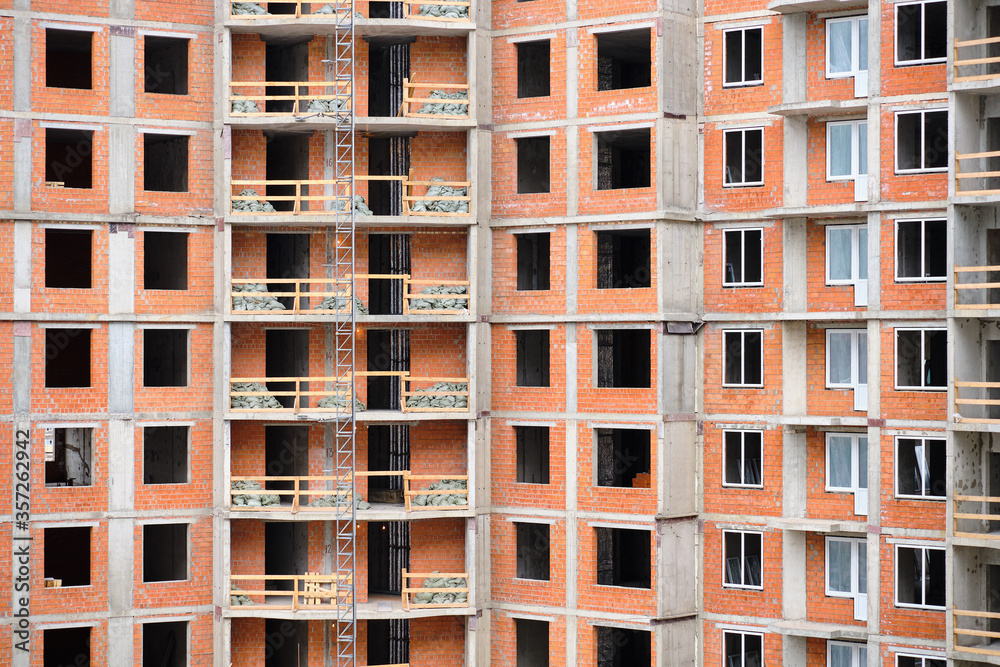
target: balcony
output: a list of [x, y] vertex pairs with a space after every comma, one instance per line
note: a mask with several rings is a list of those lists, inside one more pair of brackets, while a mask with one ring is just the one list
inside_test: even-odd
[[245, 607], [266, 606], [268, 610], [278, 610], [297, 611], [304, 609], [317, 611], [336, 610], [339, 598], [340, 604], [352, 604], [353, 587], [349, 578], [341, 579], [343, 591], [338, 586], [338, 575], [333, 574], [306, 573], [301, 575], [273, 575], [231, 574], [230, 579], [231, 598], [230, 607]]
[[[993, 160], [1000, 157], [1000, 151], [996, 150], [972, 153], [955, 153], [955, 179], [954, 188], [955, 196], [994, 196], [1000, 193], [1000, 183], [996, 179], [1000, 178], [1000, 170], [983, 167], [983, 160]], [[962, 171], [962, 162], [967, 160], [977, 160], [976, 166], [968, 167], [977, 171]], [[964, 182], [966, 187], [962, 187]]]
[[[996, 390], [1000, 390], [1000, 382], [961, 381], [954, 380], [955, 394], [953, 410], [953, 417], [956, 423], [969, 424], [1000, 424], [1000, 410], [995, 409], [1000, 405], [1000, 398], [987, 398], [983, 396], [997, 396]], [[978, 410], [973, 407], [963, 409], [959, 406], [982, 406]], [[961, 390], [981, 390], [979, 391], [963, 391]], [[975, 398], [969, 395], [975, 393]]]
[[298, 0], [261, 0], [257, 2], [247, 2], [235, 0], [230, 1], [230, 21], [236, 21], [299, 19], [305, 18], [312, 19], [335, 19], [339, 22], [343, 22], [349, 25], [353, 9], [353, 2], [342, 2], [335, 0], [329, 3], [313, 2]]
[[[349, 514], [351, 489], [334, 489], [333, 485], [340, 486], [346, 481], [334, 476], [234, 476], [230, 479], [233, 483], [230, 508], [234, 512], [287, 512], [296, 513], [300, 511], [329, 512], [336, 510], [338, 514]], [[249, 488], [254, 482], [257, 488]], [[283, 486], [291, 486], [291, 488], [279, 488]], [[247, 502], [257, 502], [252, 505]]]
[[953, 600], [949, 611], [952, 622], [954, 651], [974, 655], [1000, 657], [1000, 578], [1000, 551], [993, 548], [963, 546], [955, 544], [951, 566], [954, 572], [961, 572], [964, 576], [953, 578]]
[[[465, 608], [469, 607], [468, 596], [469, 592], [468, 581], [468, 573], [410, 573], [404, 568], [402, 572], [402, 611], [408, 611], [420, 609], [446, 609]], [[418, 580], [422, 583], [420, 587], [413, 586], [414, 580]]]
[[[305, 116], [342, 114], [345, 118], [351, 113], [352, 85], [350, 81], [300, 82], [266, 81], [239, 82], [230, 81], [229, 88], [230, 116], [235, 119], [248, 118], [259, 118], [292, 117], [299, 121]], [[291, 90], [291, 94], [269, 94], [268, 89], [280, 88]]]
[[[456, 84], [415, 83], [403, 78], [403, 102], [401, 108], [401, 116], [411, 118], [435, 118], [440, 119], [463, 120], [469, 118], [469, 86]], [[431, 91], [429, 97], [422, 96], [427, 90]], [[448, 111], [455, 111], [459, 113], [444, 113]], [[458, 108], [448, 109], [449, 105]], [[435, 93], [440, 96], [434, 98]]]
[[[953, 498], [954, 506], [953, 516], [954, 524], [954, 536], [958, 538], [971, 538], [996, 539], [1000, 537], [1000, 513], [993, 513], [993, 505], [1000, 502], [1000, 497], [955, 494]], [[979, 511], [971, 511], [977, 507]]]
[[[1000, 282], [991, 282], [990, 272], [1000, 272], [1000, 265], [993, 266], [955, 266], [954, 294], [954, 309], [966, 311], [977, 310], [987, 310], [1000, 308], [1000, 293], [992, 291], [1000, 288]], [[976, 280], [965, 282], [960, 282], [963, 276], [979, 274], [988, 274], [983, 277], [985, 281]], [[970, 295], [964, 299], [962, 295]]]

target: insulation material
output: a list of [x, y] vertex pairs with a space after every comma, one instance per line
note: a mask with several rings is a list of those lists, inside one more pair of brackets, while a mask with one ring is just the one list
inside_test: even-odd
[[[311, 507], [329, 507], [344, 506], [342, 500], [346, 494], [333, 494], [313, 497], [308, 504]], [[366, 510], [371, 508], [370, 504], [362, 499], [360, 494], [354, 492], [354, 504], [356, 509], [361, 510]]]
[[[252, 100], [233, 100], [232, 103], [231, 113], [235, 114], [238, 113], [246, 114], [255, 113], [259, 113], [260, 110], [256, 102]], [[233, 96], [239, 96], [239, 93], [234, 92]]]
[[250, 596], [244, 593], [241, 593], [239, 588], [234, 583], [231, 586], [232, 595], [231, 593], [231, 606], [245, 606], [254, 604]]
[[[468, 602], [467, 592], [459, 592], [451, 593], [445, 592], [429, 593], [421, 592], [413, 594], [413, 602], [419, 604], [441, 604], [464, 603]], [[427, 577], [422, 584], [421, 588], [467, 588], [467, 582], [464, 577]]]
[[[413, 497], [412, 505], [423, 506], [466, 506], [468, 498], [467, 494], [422, 494]], [[427, 491], [463, 490], [467, 490], [467, 480], [444, 479], [439, 482], [435, 482], [428, 486]]]
[[[406, 407], [461, 408], [468, 408], [468, 397], [464, 395], [444, 395], [431, 396], [409, 396], [406, 401]], [[438, 382], [428, 388], [415, 391], [432, 392], [468, 392], [468, 383], [464, 382]]]
[[[451, 213], [469, 213], [469, 202], [456, 200], [420, 200], [412, 203], [411, 211]], [[430, 197], [463, 197], [468, 196], [468, 188], [443, 185], [432, 185], [427, 188], [425, 196]], [[442, 177], [433, 177], [430, 181], [444, 181]]]
[[[275, 211], [274, 207], [267, 201], [241, 200], [236, 200], [232, 202], [232, 208], [233, 212], [265, 212], [270, 213]], [[256, 191], [252, 189], [245, 189], [240, 192], [238, 196], [245, 197], [260, 197]]]
[[251, 382], [245, 383], [237, 382], [232, 384], [232, 392], [251, 392], [260, 395], [246, 396], [231, 396], [231, 408], [238, 409], [281, 409], [282, 406], [275, 397], [269, 394], [267, 388], [264, 384], [256, 382]]
[[[324, 397], [318, 401], [317, 406], [319, 408], [325, 409], [338, 408], [346, 410], [348, 407], [347, 397], [339, 394], [337, 395]], [[356, 398], [354, 400], [354, 410], [358, 412], [366, 410], [365, 404]]]
[[467, 19], [469, 16], [468, 7], [448, 5], [421, 5], [418, 13], [421, 15], [458, 19]]
[[[371, 216], [373, 213], [367, 204], [363, 196], [359, 195], [353, 195], [353, 210], [358, 215]], [[344, 209], [345, 204], [343, 200], [338, 199], [334, 201], [334, 209], [339, 211]]]
[[[268, 294], [263, 296], [234, 296], [232, 310], [238, 311], [285, 310], [285, 307], [276, 299]], [[258, 284], [249, 283], [233, 285], [232, 292], [265, 293], [269, 291], [265, 284]]]
[[456, 92], [450, 93], [439, 90], [432, 90], [427, 97], [431, 99], [452, 100], [459, 100], [463, 103], [454, 102], [424, 103], [416, 113], [423, 114], [454, 115], [468, 115], [468, 95], [464, 92]]
[[345, 112], [349, 111], [348, 101], [345, 99], [335, 99], [331, 100], [311, 100], [308, 107], [308, 112], [317, 113], [328, 113]]
[[232, 15], [265, 15], [269, 13], [260, 5], [254, 2], [237, 2], [232, 4]]
[[[326, 297], [316, 306], [316, 310], [344, 310], [347, 306], [347, 297]], [[353, 298], [355, 313], [365, 315], [369, 314], [368, 307], [357, 297]]]
[[[263, 507], [280, 505], [280, 498], [277, 494], [257, 493], [246, 493], [232, 496], [232, 505], [236, 506], [255, 507]], [[231, 486], [232, 490], [239, 491], [264, 491], [264, 487], [258, 482], [254, 480], [247, 480], [245, 481], [233, 481]]]
[[[468, 298], [445, 298], [425, 299], [415, 298], [410, 301], [409, 310], [466, 310], [468, 307]], [[420, 294], [438, 295], [450, 295], [467, 294], [468, 288], [462, 284], [461, 286], [438, 286], [426, 287], [421, 290]]]

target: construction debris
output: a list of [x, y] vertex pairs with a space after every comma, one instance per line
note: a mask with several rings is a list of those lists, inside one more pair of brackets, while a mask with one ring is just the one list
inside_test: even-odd
[[259, 395], [243, 396], [231, 396], [231, 409], [280, 409], [282, 406], [275, 397], [268, 393], [268, 389], [264, 384], [256, 382], [243, 383], [237, 382], [232, 384], [231, 392], [251, 392]]
[[[235, 114], [239, 113], [242, 114], [259, 113], [260, 110], [256, 102], [252, 100], [232, 100], [231, 114]], [[232, 96], [240, 96], [239, 93], [234, 92]]]
[[[374, 214], [367, 205], [363, 196], [359, 195], [353, 195], [353, 210], [357, 215], [370, 216]], [[345, 203], [342, 199], [334, 200], [334, 209], [339, 211], [344, 210]]]
[[[316, 310], [346, 310], [347, 306], [347, 297], [335, 296], [337, 297], [326, 297], [316, 306]], [[369, 314], [368, 307], [357, 297], [353, 298], [355, 313], [365, 315]]]
[[[409, 304], [409, 310], [468, 310], [468, 297], [464, 298], [441, 298], [427, 299], [413, 298]], [[462, 285], [443, 285], [439, 286], [424, 287], [418, 294], [439, 295], [452, 295], [467, 294], [469, 287]]]
[[[342, 500], [346, 494], [332, 494], [330, 495], [316, 496], [307, 504], [312, 507], [329, 507], [344, 506]], [[371, 508], [370, 504], [362, 499], [360, 494], [354, 492], [354, 501], [355, 509], [360, 510], [367, 510]]]
[[[273, 206], [268, 201], [246, 200], [234, 200], [232, 203], [232, 212], [258, 212], [271, 213], [276, 212]], [[240, 192], [238, 196], [243, 197], [259, 197], [263, 199], [254, 189], [245, 189]]]
[[[469, 213], [469, 202], [458, 200], [420, 200], [412, 203], [411, 210], [416, 211], [450, 213]], [[432, 185], [427, 188], [425, 196], [430, 197], [463, 197], [468, 196], [468, 187], [455, 187], [444, 185]], [[443, 181], [442, 177], [433, 177], [430, 181]]]
[[[257, 507], [262, 507], [280, 505], [280, 498], [277, 494], [257, 493], [245, 493], [232, 496], [232, 506]], [[232, 490], [237, 491], [264, 491], [264, 487], [258, 482], [254, 480], [233, 480], [231, 486]]]
[[[429, 396], [409, 396], [406, 400], [406, 407], [423, 408], [468, 408], [468, 395], [452, 395], [444, 394]], [[426, 389], [415, 389], [411, 391], [430, 392], [468, 392], [468, 383], [464, 382], [439, 382]]]
[[234, 2], [232, 8], [232, 15], [265, 15], [269, 14], [262, 6], [254, 2]]
[[422, 114], [453, 115], [468, 115], [468, 95], [464, 92], [458, 92], [450, 93], [440, 90], [432, 90], [427, 97], [431, 99], [454, 100], [460, 100], [465, 103], [450, 102], [432, 103], [424, 103], [416, 113]]
[[428, 16], [449, 18], [456, 19], [465, 19], [469, 18], [468, 7], [463, 6], [445, 5], [421, 5], [418, 14]]
[[[446, 592], [421, 592], [414, 594], [412, 601], [417, 604], [442, 604], [467, 603], [468, 599], [466, 591], [452, 593]], [[421, 587], [433, 589], [442, 588], [467, 588], [467, 580], [462, 577], [429, 577], [424, 579]], [[435, 570], [432, 574], [438, 574]]]
[[[277, 310], [285, 310], [285, 307], [276, 299], [268, 294], [261, 296], [234, 296], [232, 310], [235, 311], [254, 311]], [[248, 284], [235, 284], [231, 287], [233, 292], [261, 293], [268, 293], [267, 285], [263, 284], [246, 283]]]
[[[468, 504], [468, 494], [421, 494], [413, 497], [411, 504], [424, 507], [431, 506], [464, 506]], [[434, 482], [427, 487], [426, 491], [467, 490], [467, 480], [445, 479], [438, 482]]]
[[250, 596], [242, 592], [235, 584], [231, 584], [231, 591], [235, 591], [231, 595], [231, 606], [245, 606], [254, 604]]
[[337, 12], [336, 8], [331, 4], [324, 4], [321, 8], [317, 10], [312, 12], [312, 14], [336, 14]]
[[[317, 408], [328, 409], [338, 408], [344, 410], [348, 409], [347, 395], [343, 394], [336, 394], [336, 395], [324, 397], [318, 401]], [[354, 402], [354, 408], [356, 412], [365, 411], [367, 406], [355, 397]]]
[[349, 111], [348, 101], [345, 99], [339, 99], [321, 100], [317, 99], [309, 101], [308, 112], [315, 113], [328, 113], [345, 112]]

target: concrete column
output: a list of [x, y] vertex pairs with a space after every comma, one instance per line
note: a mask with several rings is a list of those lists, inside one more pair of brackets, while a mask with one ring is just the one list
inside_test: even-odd
[[566, 283], [566, 314], [573, 315], [577, 313], [577, 308], [579, 269], [578, 227], [574, 225], [565, 225], [566, 251], [565, 277]]
[[[781, 532], [783, 554], [782, 577], [782, 614], [785, 619], [805, 619], [807, 610], [807, 598], [806, 575], [807, 564], [806, 533], [801, 531], [786, 531]], [[804, 661], [796, 664], [805, 665]]]
[[782, 46], [784, 67], [782, 76], [783, 92], [783, 104], [802, 102], [806, 101], [807, 79], [808, 70], [806, 66], [807, 58], [806, 50], [807, 40], [807, 22], [809, 14], [802, 12], [798, 13], [785, 14], [782, 18]]
[[[114, 415], [131, 415], [134, 410], [134, 359], [135, 327], [133, 323], [125, 322], [108, 322], [108, 411]], [[114, 461], [114, 455], [109, 450], [109, 459]]]
[[135, 240], [134, 227], [130, 225], [120, 225], [115, 232], [109, 234], [108, 264], [109, 276], [109, 314], [128, 314], [134, 312], [134, 305], [136, 284], [135, 277], [136, 273], [135, 260]]
[[782, 478], [783, 484], [782, 495], [783, 515], [787, 517], [806, 517], [807, 504], [807, 443], [806, 432], [786, 430], [783, 432], [782, 451]]
[[137, 155], [135, 129], [133, 125], [117, 124], [109, 124], [108, 129], [109, 153], [109, 210], [111, 214], [126, 214], [135, 212], [135, 172]]
[[33, 223], [29, 221], [19, 220], [14, 222], [13, 254], [14, 258], [14, 286], [13, 305], [15, 313], [29, 313], [31, 309], [32, 239]]
[[[565, 420], [565, 435], [566, 503], [566, 519], [565, 524], [566, 546], [566, 600], [566, 665], [577, 665], [577, 634], [576, 630], [577, 616], [578, 560], [580, 558], [577, 531], [577, 490], [578, 478], [576, 474], [577, 466], [577, 420]], [[567, 375], [567, 383], [576, 379], [574, 374], [571, 378]], [[567, 405], [567, 412], [571, 411]]]
[[803, 321], [788, 321], [782, 323], [782, 387], [783, 415], [805, 415], [807, 411], [807, 367], [806, 340], [807, 324]]
[[[135, 39], [133, 35], [112, 33], [109, 38], [109, 88], [110, 116], [135, 117], [135, 91], [136, 68]], [[120, 4], [130, 5], [132, 0], [112, 0], [112, 11]], [[131, 14], [133, 8], [128, 6], [124, 8]]]
[[807, 205], [808, 183], [808, 148], [807, 121], [806, 117], [788, 117], [783, 120], [783, 172], [784, 176], [783, 189], [783, 206], [788, 207], [803, 207]]
[[782, 665], [785, 667], [804, 667], [808, 664], [807, 659], [807, 641], [806, 637], [788, 636], [782, 637]]
[[[15, 111], [31, 111], [31, 89], [34, 79], [32, 75], [32, 62], [31, 19], [27, 17], [15, 17], [13, 24], [13, 107]], [[30, 11], [30, 0], [15, 0], [14, 5], [15, 10], [19, 9], [18, 5], [24, 5], [20, 10], [25, 11]]]
[[116, 19], [126, 19], [130, 20], [134, 18], [135, 13], [134, 9], [134, 0], [110, 0], [110, 5], [109, 9], [111, 18]]
[[[15, 135], [13, 146], [13, 202], [14, 210], [18, 212], [27, 212], [31, 210], [32, 179], [33, 161], [33, 132], [31, 121], [27, 119], [17, 119], [14, 121]], [[45, 174], [40, 174], [38, 178], [43, 179]], [[44, 129], [39, 131], [44, 133]]]
[[782, 223], [783, 278], [784, 298], [783, 310], [786, 312], [803, 313], [807, 312], [807, 282], [801, 278], [805, 275], [807, 264], [807, 219], [803, 217], [785, 218]]

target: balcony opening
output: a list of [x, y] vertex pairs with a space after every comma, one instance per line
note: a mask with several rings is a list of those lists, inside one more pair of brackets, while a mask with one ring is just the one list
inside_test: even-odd
[[188, 465], [189, 435], [190, 426], [148, 426], [143, 428], [143, 484], [185, 484], [190, 480]]
[[45, 288], [91, 289], [92, 285], [92, 230], [74, 230], [45, 228]]
[[[267, 6], [268, 13], [276, 15], [280, 15], [295, 14], [296, 10], [295, 4], [290, 2], [286, 2], [282, 3], [269, 3]], [[300, 9], [300, 15], [305, 16], [311, 13], [311, 4], [303, 2]]]
[[407, 664], [410, 658], [409, 653], [409, 619], [386, 619], [378, 620], [372, 619], [367, 621], [367, 665], [374, 665]]
[[188, 621], [172, 621], [170, 622], [148, 622], [142, 623], [142, 667], [187, 667], [188, 661]]
[[309, 667], [309, 655], [309, 622], [304, 620], [290, 620], [271, 618], [265, 618], [264, 623], [264, 641], [265, 645], [264, 654], [264, 667]]
[[[309, 524], [305, 522], [295, 522], [278, 521], [264, 523], [264, 575], [302, 575], [309, 571], [308, 550]], [[293, 580], [266, 580], [265, 590], [293, 591]]]
[[[265, 474], [269, 477], [309, 476], [309, 460], [308, 445], [309, 427], [302, 425], [289, 426], [279, 425], [265, 426]], [[265, 489], [289, 491], [294, 490], [294, 482], [290, 480], [265, 480]], [[293, 495], [288, 494], [278, 497], [284, 504], [289, 505]], [[298, 488], [304, 490], [308, 489], [308, 484], [303, 481]], [[300, 502], [309, 502], [304, 497]]]
[[91, 665], [91, 626], [85, 627], [59, 628], [43, 629], [43, 667], [71, 667]]
[[648, 589], [651, 585], [650, 546], [650, 531], [644, 530], [599, 527], [595, 528], [597, 539], [597, 583], [601, 585]]
[[91, 352], [91, 329], [55, 328], [45, 328], [45, 387], [50, 388], [82, 388], [91, 386], [90, 360]]
[[91, 526], [48, 528], [44, 529], [44, 578], [52, 585], [58, 587], [89, 586], [91, 582]]
[[[411, 246], [409, 234], [369, 234], [369, 273], [373, 275], [402, 275], [409, 274], [411, 269]], [[403, 313], [403, 285], [400, 279], [370, 279], [368, 280], [369, 298], [369, 312], [373, 315], [399, 315]]]
[[549, 330], [543, 330], [521, 330], [515, 331], [516, 341], [516, 385], [520, 387], [549, 387]]
[[[987, 33], [986, 37], [990, 38], [1000, 36], [1000, 6], [994, 5], [986, 7], [986, 24]], [[1000, 58], [1000, 43], [987, 44], [987, 50], [986, 57], [991, 58]], [[987, 63], [987, 73], [993, 75], [1000, 74], [1000, 62]]]
[[402, 591], [402, 569], [409, 569], [410, 555], [410, 526], [408, 522], [396, 521], [392, 522], [368, 522], [368, 595], [388, 595], [399, 596]]
[[550, 193], [550, 136], [528, 137], [516, 139], [517, 153], [517, 193]]
[[516, 44], [517, 54], [517, 98], [522, 99], [527, 98], [546, 97], [550, 96], [550, 40], [544, 40], [521, 42]]
[[[985, 371], [985, 381], [992, 383], [1000, 383], [1000, 340], [984, 340], [984, 350], [986, 366]], [[987, 405], [984, 410], [986, 418], [996, 419], [1000, 418], [1000, 405]], [[994, 400], [1000, 400], [1000, 387], [995, 386], [986, 388], [986, 398]], [[1000, 483], [998, 483], [997, 491], [1000, 491]], [[996, 469], [1000, 474], [1000, 466]]]
[[92, 189], [92, 171], [93, 131], [50, 128], [45, 128], [45, 174], [46, 185], [53, 187]]
[[521, 483], [544, 484], [549, 484], [549, 427], [531, 426], [514, 426], [517, 454], [517, 464], [516, 481]]
[[49, 434], [46, 428], [45, 487], [64, 487], [91, 486], [92, 479], [93, 428], [53, 428], [52, 433], [52, 454], [49, 453]]
[[[393, 136], [391, 137], [368, 137], [368, 175], [373, 176], [407, 176], [410, 170], [411, 136]], [[402, 197], [403, 183], [398, 180], [369, 180], [368, 185], [368, 200], [367, 204], [373, 215], [402, 215]]]
[[46, 28], [46, 70], [45, 74], [46, 88], [92, 89], [92, 54], [93, 32], [84, 30], [66, 30]]
[[158, 232], [144, 231], [143, 236], [143, 290], [188, 290], [188, 233], [170, 232]]
[[550, 233], [517, 234], [517, 291], [544, 290], [550, 290]]
[[188, 65], [189, 39], [146, 35], [144, 41], [145, 92], [175, 95], [188, 95]]
[[[1000, 266], [1000, 229], [986, 229], [986, 262], [988, 266]], [[991, 304], [1000, 304], [1000, 288], [989, 288], [987, 291], [987, 302]], [[996, 283], [1000, 283], [1000, 271], [990, 271], [986, 273], [986, 282]]]
[[618, 289], [647, 288], [651, 286], [651, 261], [650, 257], [651, 243], [649, 229], [602, 231], [597, 232], [597, 289]]
[[635, 665], [651, 665], [651, 635], [650, 631], [601, 626], [596, 626], [597, 636], [597, 667], [629, 667]]
[[516, 667], [549, 667], [549, 621], [515, 618], [516, 642]]
[[150, 329], [143, 329], [143, 386], [148, 387], [181, 387], [188, 386], [188, 329]]
[[596, 172], [597, 190], [640, 188], [650, 187], [651, 182], [650, 178], [651, 136], [649, 128], [630, 130], [595, 132]]
[[[298, 378], [308, 377], [310, 368], [309, 359], [309, 329], [268, 329], [265, 333], [265, 377]], [[270, 392], [295, 392], [296, 382], [269, 381], [265, 384]], [[295, 395], [275, 396], [275, 399], [285, 408], [292, 408], [295, 404]], [[298, 403], [299, 408], [309, 407], [309, 396], [300, 396]], [[299, 390], [308, 391], [309, 383], [299, 383]]]
[[[266, 237], [266, 273], [268, 279], [306, 279], [310, 277], [310, 235], [297, 233], [268, 233]], [[267, 287], [268, 291], [276, 293], [294, 291], [294, 283], [268, 282]], [[286, 310], [294, 309], [294, 297], [278, 296], [276, 298]], [[300, 297], [299, 309], [309, 309], [308, 297]], [[305, 292], [309, 291], [309, 284], [301, 284], [300, 289]]]
[[[264, 133], [266, 141], [265, 176], [267, 181], [281, 180], [306, 181], [310, 179], [309, 166], [309, 142], [311, 131], [301, 133], [268, 131]], [[267, 184], [266, 189], [266, 197], [277, 212], [288, 212], [296, 210], [296, 185], [275, 185]], [[299, 200], [297, 211], [305, 212], [310, 210], [310, 202]], [[299, 195], [304, 196], [309, 194], [308, 185], [302, 184], [299, 189]], [[321, 211], [323, 207], [317, 202], [316, 208]], [[286, 199], [273, 199], [277, 197], [283, 197]]]
[[596, 34], [597, 48], [597, 90], [603, 91], [647, 87], [651, 85], [651, 49], [650, 28], [602, 33]]
[[143, 582], [183, 581], [188, 579], [188, 523], [180, 524], [149, 524], [143, 526]]
[[[400, 329], [368, 329], [366, 333], [367, 337], [367, 370], [372, 371], [408, 371], [410, 366], [410, 348], [409, 331]], [[402, 382], [400, 376], [367, 376], [367, 389], [368, 409], [399, 410], [401, 405]]]
[[598, 486], [634, 488], [651, 488], [650, 467], [650, 449], [651, 431], [643, 429], [615, 429], [602, 428], [596, 430], [597, 440], [597, 468]]
[[372, 0], [369, 4], [369, 18], [374, 19], [399, 19], [404, 18], [403, 13], [403, 2], [395, 1]]
[[373, 117], [391, 117], [397, 114], [403, 101], [403, 79], [410, 79], [410, 44], [415, 41], [414, 37], [397, 36], [393, 37], [367, 37], [369, 49], [369, 69], [368, 114]]
[[[1000, 150], [1000, 117], [986, 117], [986, 150], [992, 152]], [[1000, 171], [1000, 157], [993, 157], [985, 158], [986, 166], [986, 170], [991, 172]], [[985, 189], [1000, 189], [1000, 177], [985, 177]], [[990, 44], [989, 47], [1000, 47], [1000, 44]]]
[[144, 133], [144, 190], [162, 192], [188, 192], [188, 177], [189, 137], [185, 135], [177, 135]]
[[650, 329], [611, 329], [613, 330], [596, 330], [597, 348], [597, 387], [650, 388]]
[[515, 522], [516, 532], [517, 553], [516, 578], [548, 581], [550, 577], [550, 526], [546, 524]]
[[[410, 433], [408, 425], [372, 425], [367, 427], [368, 447], [368, 471], [401, 471], [408, 470], [410, 465]], [[404, 504], [402, 476], [377, 475], [368, 477], [368, 502], [375, 503]]]
[[[308, 56], [309, 52], [309, 39], [288, 43], [283, 38], [280, 42], [265, 38], [265, 81], [270, 82], [288, 83], [293, 82], [305, 82], [309, 80]], [[308, 111], [308, 101], [302, 102], [296, 111], [294, 99], [270, 100], [265, 100], [264, 109], [266, 113], [291, 113], [295, 111], [302, 113]], [[294, 97], [296, 86], [267, 86], [264, 93], [268, 96]], [[269, 11], [276, 7], [294, 8], [294, 4], [269, 4]], [[308, 94], [308, 86], [299, 86], [299, 94]]]

